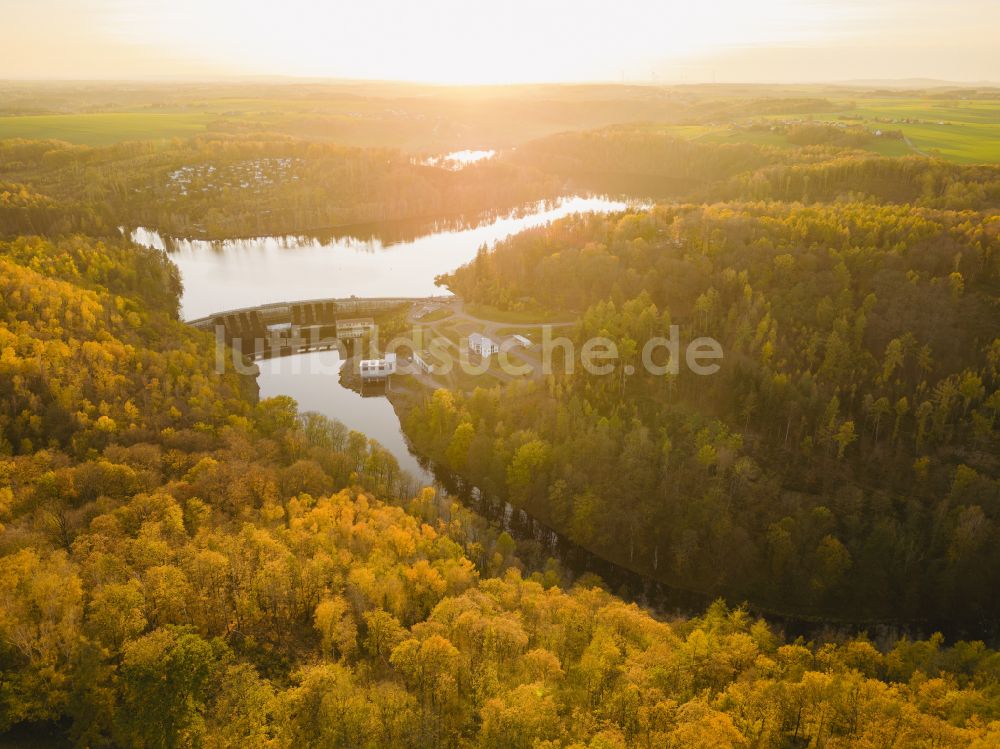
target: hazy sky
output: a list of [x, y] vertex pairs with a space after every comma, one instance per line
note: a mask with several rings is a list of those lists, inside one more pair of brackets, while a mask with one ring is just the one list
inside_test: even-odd
[[99, 78], [257, 74], [411, 80], [466, 83], [617, 80], [652, 81], [786, 82], [870, 78], [928, 77], [961, 81], [1000, 80], [1000, 0], [521, 0], [280, 0], [0, 0], [0, 77]]

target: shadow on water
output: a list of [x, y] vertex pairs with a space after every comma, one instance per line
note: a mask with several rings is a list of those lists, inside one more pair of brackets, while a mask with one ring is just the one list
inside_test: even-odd
[[552, 557], [575, 578], [590, 574], [598, 576], [610, 590], [626, 601], [635, 603], [661, 618], [701, 616], [714, 600], [723, 599], [731, 606], [743, 605], [752, 615], [761, 617], [790, 640], [797, 638], [826, 640], [866, 633], [875, 641], [890, 643], [903, 636], [923, 640], [935, 632], [941, 632], [950, 643], [962, 639], [982, 639], [992, 648], [998, 641], [995, 622], [911, 621], [876, 619], [863, 621], [837, 620], [824, 616], [807, 617], [784, 613], [731, 596], [701, 592], [674, 586], [618, 564], [587, 549], [567, 538], [527, 512], [496, 496], [491, 496], [447, 470], [418, 457], [422, 465], [434, 475], [439, 489], [456, 498], [466, 507], [519, 542], [533, 544], [540, 553], [539, 562], [544, 563], [544, 557]]
[[552, 557], [576, 579], [586, 575], [596, 575], [613, 592], [628, 601], [637, 603], [661, 616], [694, 616], [702, 614], [715, 598], [703, 593], [672, 587], [650, 577], [625, 568], [586, 549], [553, 529], [526, 511], [513, 505], [508, 501], [488, 494], [444, 468], [430, 464], [419, 458], [435, 476], [438, 489], [457, 499], [466, 507], [519, 542], [534, 544], [543, 557]]

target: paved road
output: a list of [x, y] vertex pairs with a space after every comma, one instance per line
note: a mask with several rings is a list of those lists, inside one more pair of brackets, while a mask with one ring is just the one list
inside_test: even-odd
[[[577, 321], [537, 322], [514, 323], [487, 319], [473, 315], [466, 311], [464, 302], [457, 298], [451, 301], [435, 306], [450, 309], [451, 315], [441, 320], [425, 321], [415, 316], [415, 312], [422, 309], [426, 305], [414, 305], [407, 314], [407, 320], [410, 325], [418, 325], [428, 328], [436, 335], [448, 338], [437, 330], [438, 324], [470, 323], [476, 326], [478, 332], [498, 342], [503, 346], [509, 360], [514, 365], [526, 364], [531, 367], [531, 373], [527, 375], [521, 374], [517, 375], [504, 371], [495, 363], [488, 369], [488, 374], [503, 382], [511, 382], [529, 377], [540, 380], [543, 376], [540, 346], [538, 342], [529, 348], [523, 348], [509, 343], [511, 336], [499, 334], [499, 330], [506, 328], [515, 328], [522, 329], [526, 332], [539, 332], [544, 325], [553, 328], [564, 328], [574, 326]], [[421, 380], [427, 380], [430, 387], [436, 380], [420, 371]], [[449, 339], [448, 348], [454, 349], [453, 354], [458, 355], [457, 346]]]
[[548, 326], [553, 328], [574, 326], [577, 321], [566, 321], [552, 322], [548, 321], [517, 323], [490, 320], [474, 316], [466, 311], [463, 300], [457, 299], [447, 306], [453, 311], [450, 320], [468, 321], [476, 323], [482, 327], [485, 335], [491, 336], [501, 328], [517, 327], [526, 328], [540, 328], [544, 326]]

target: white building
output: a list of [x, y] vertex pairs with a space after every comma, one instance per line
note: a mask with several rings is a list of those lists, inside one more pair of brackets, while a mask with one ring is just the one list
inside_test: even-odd
[[485, 358], [499, 351], [499, 345], [490, 339], [476, 332], [469, 336], [468, 343], [470, 350]]
[[353, 319], [338, 319], [336, 323], [336, 334], [338, 338], [346, 338], [350, 339], [357, 338], [361, 338], [374, 332], [375, 328], [375, 324], [373, 318], [355, 318]]
[[414, 351], [413, 358], [414, 363], [424, 372], [430, 374], [434, 374], [434, 364], [430, 357], [429, 353], [426, 350]]
[[360, 375], [362, 380], [374, 380], [385, 379], [396, 372], [396, 353], [387, 353], [383, 359], [377, 359], [361, 360], [360, 365]]
[[513, 335], [512, 338], [516, 345], [526, 348], [530, 348], [532, 346], [532, 342], [526, 337], [522, 335]]

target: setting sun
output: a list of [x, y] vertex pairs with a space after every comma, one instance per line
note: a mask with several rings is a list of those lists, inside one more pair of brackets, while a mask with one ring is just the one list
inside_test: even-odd
[[591, 1], [557, 0], [542, 3], [526, 0], [487, 4], [446, 0], [416, 3], [386, 1], [324, 5], [296, 0], [282, 5], [279, 18], [272, 2], [232, 0], [208, 6], [196, 0], [181, 0], [121, 19], [126, 39], [149, 25], [184, 50], [221, 64], [236, 64], [247, 69], [280, 70], [288, 74], [452, 83], [500, 83], [641, 78], [701, 59], [735, 44], [754, 45], [824, 41], [836, 35], [846, 14], [830, 6], [804, 5], [784, 0], [753, 4], [735, 0], [712, 3], [666, 3], [649, 0], [608, 5]]
[[[987, 62], [998, 63], [993, 31], [998, 27], [998, 6], [988, 0], [962, 0], [964, 10], [942, 19], [935, 3], [886, 0], [879, 2], [800, 2], [796, 0], [681, 2], [630, 0], [615, 3], [569, 0], [492, 2], [448, 0], [315, 3], [307, 0], [289, 0], [280, 4], [259, 0], [152, 0], [137, 4], [106, 0], [14, 0], [4, 11], [8, 21], [0, 31], [7, 53], [0, 65], [0, 74], [57, 77], [144, 75], [278, 75], [482, 84], [569, 81], [679, 82], [768, 80], [773, 81], [843, 80], [854, 77], [931, 76], [970, 79], [986, 75]], [[947, 42], [932, 65], [919, 46], [931, 35], [963, 39], [960, 45]], [[46, 29], [47, 34], [13, 33], [17, 26]]]

